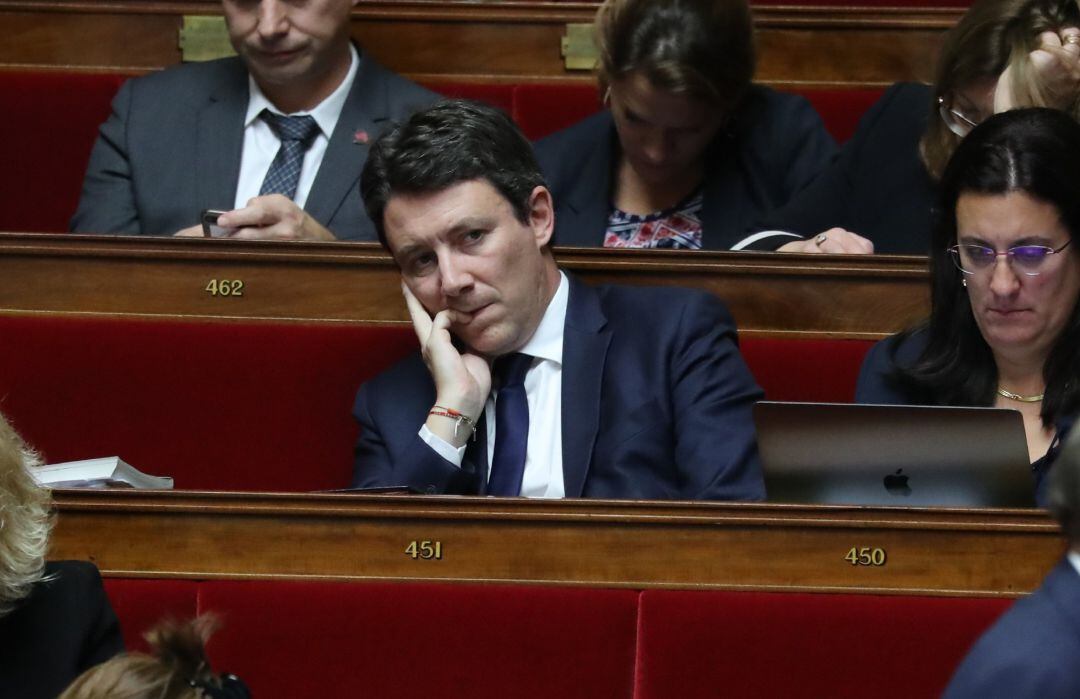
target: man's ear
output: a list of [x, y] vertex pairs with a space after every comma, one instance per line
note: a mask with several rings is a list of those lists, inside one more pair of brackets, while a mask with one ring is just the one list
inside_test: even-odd
[[553, 200], [550, 192], [545, 186], [537, 186], [532, 192], [529, 199], [529, 224], [533, 231], [538, 248], [542, 248], [549, 243], [553, 234], [555, 218]]

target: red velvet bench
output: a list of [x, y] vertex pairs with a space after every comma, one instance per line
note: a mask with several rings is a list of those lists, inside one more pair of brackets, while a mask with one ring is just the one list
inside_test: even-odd
[[[149, 474], [174, 476], [177, 489], [299, 492], [344, 487], [350, 483], [353, 447], [358, 429], [350, 414], [357, 386], [417, 346], [410, 325], [387, 325], [164, 321], [24, 315], [0, 316], [0, 407], [26, 439], [54, 462], [117, 454]], [[748, 364], [770, 399], [850, 402], [861, 361], [871, 342], [863, 340], [819, 340], [746, 337], [740, 343]]]
[[1007, 599], [715, 591], [646, 590], [451, 584], [109, 579], [105, 581], [130, 649], [146, 648], [139, 635], [167, 613], [180, 618], [211, 610], [225, 623], [208, 648], [216, 668], [241, 674], [259, 699], [383, 697], [549, 698], [555, 697], [659, 699], [801, 697], [912, 699], [938, 697], [968, 647], [1010, 603]]
[[[69, 219], [76, 207], [86, 166], [100, 124], [109, 116], [112, 97], [128, 75], [115, 73], [20, 71], [0, 71], [0, 94], [7, 95], [6, 108], [0, 116], [7, 133], [21, 134], [18, 138], [4, 139], [0, 145], [0, 160], [20, 165], [0, 172], [0, 190], [7, 205], [0, 207], [0, 231], [66, 232]], [[590, 82], [563, 84], [497, 84], [441, 82], [430, 87], [448, 96], [472, 98], [493, 104], [508, 111], [531, 139], [539, 138], [582, 119], [600, 108], [596, 86]], [[878, 89], [799, 89], [817, 108], [827, 127], [839, 141], [847, 140], [863, 112], [882, 92]]]

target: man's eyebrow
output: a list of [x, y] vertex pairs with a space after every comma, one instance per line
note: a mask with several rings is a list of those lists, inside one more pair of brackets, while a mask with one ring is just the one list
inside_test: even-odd
[[471, 216], [458, 220], [447, 232], [451, 234], [476, 230], [485, 230], [493, 228], [495, 225], [496, 218], [492, 216]]

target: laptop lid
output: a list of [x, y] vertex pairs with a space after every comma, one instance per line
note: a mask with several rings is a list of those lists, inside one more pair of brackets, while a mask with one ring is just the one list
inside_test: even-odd
[[754, 411], [768, 502], [925, 506], [987, 507], [1034, 507], [1034, 485], [1021, 413], [1012, 409], [920, 406], [782, 402], [760, 401]]

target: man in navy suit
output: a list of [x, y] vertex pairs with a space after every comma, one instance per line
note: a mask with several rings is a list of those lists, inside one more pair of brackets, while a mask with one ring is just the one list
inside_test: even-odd
[[[120, 90], [92, 152], [72, 230], [81, 232], [153, 235], [202, 235], [200, 212], [206, 209], [227, 211], [218, 221], [233, 238], [326, 240], [341, 239], [375, 240], [374, 229], [364, 212], [357, 186], [369, 144], [389, 124], [434, 101], [435, 95], [385, 69], [350, 42], [349, 17], [358, 0], [223, 0], [224, 16], [237, 57], [184, 65], [129, 81]], [[284, 145], [291, 137], [297, 145], [291, 156]]]
[[1033, 594], [1016, 602], [978, 641], [955, 673], [944, 695], [945, 699], [1074, 699], [1080, 696], [1080, 431], [1073, 430], [1051, 471], [1048, 492], [1049, 508], [1061, 524], [1070, 545], [1065, 558], [1052, 570]]
[[704, 292], [670, 288], [588, 287], [558, 269], [548, 245], [554, 228], [554, 206], [528, 142], [503, 112], [471, 102], [448, 100], [418, 114], [378, 140], [360, 178], [365, 205], [381, 239], [402, 271], [403, 291], [422, 350], [360, 387], [354, 413], [361, 425], [353, 483], [359, 487], [406, 485], [428, 493], [480, 493], [542, 497], [574, 497], [757, 500], [764, 494], [750, 407], [762, 395], [738, 352], [733, 322], [721, 302]]

